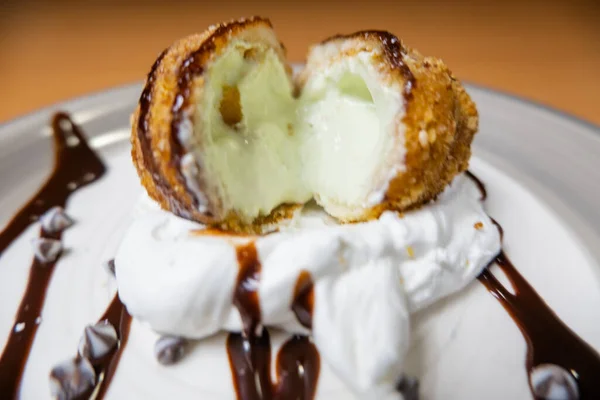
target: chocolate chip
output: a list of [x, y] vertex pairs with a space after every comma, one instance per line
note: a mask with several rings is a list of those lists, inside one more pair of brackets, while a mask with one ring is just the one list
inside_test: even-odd
[[33, 239], [32, 244], [34, 251], [35, 256], [40, 262], [45, 263], [50, 263], [56, 261], [62, 250], [62, 243], [58, 240], [40, 237]]
[[50, 373], [50, 388], [53, 399], [64, 400], [73, 399], [83, 395], [87, 392], [92, 390], [96, 381], [96, 375], [91, 363], [86, 359], [81, 357], [77, 357], [72, 359], [64, 361], [53, 368]]
[[412, 377], [404, 375], [401, 379], [396, 388], [403, 396], [405, 400], [419, 400], [419, 382], [417, 378]]
[[115, 260], [113, 259], [112, 259], [107, 262], [106, 261], [105, 267], [108, 272], [113, 276], [115, 276], [116, 272]]
[[170, 365], [175, 363], [182, 359], [185, 355], [188, 342], [186, 339], [180, 337], [170, 336], [163, 336], [156, 341], [154, 350], [155, 356], [159, 363], [165, 365]]
[[61, 232], [74, 224], [73, 219], [68, 216], [65, 212], [63, 208], [59, 206], [56, 206], [51, 208], [43, 214], [40, 218], [41, 225], [45, 232], [50, 233], [57, 233]]
[[530, 381], [532, 390], [536, 397], [548, 400], [575, 400], [579, 399], [579, 392], [577, 382], [571, 373], [557, 365], [551, 364], [540, 364], [534, 368], [530, 374]]
[[118, 338], [117, 333], [113, 325], [106, 321], [102, 321], [95, 324], [86, 326], [84, 330], [84, 333], [80, 339], [78, 351], [80, 356], [87, 358], [93, 362], [102, 358], [109, 354], [116, 346], [118, 342]]

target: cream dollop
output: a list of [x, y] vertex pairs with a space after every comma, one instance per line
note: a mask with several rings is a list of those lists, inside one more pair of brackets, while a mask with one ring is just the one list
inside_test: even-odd
[[203, 226], [177, 217], [144, 200], [116, 255], [116, 274], [120, 298], [133, 316], [148, 323], [156, 332], [192, 338], [202, 338], [220, 330], [239, 331], [242, 327], [240, 314], [232, 303], [239, 268], [235, 246], [254, 240], [261, 265], [260, 280], [256, 281], [263, 325], [282, 328], [291, 333], [307, 333], [291, 310], [296, 282], [302, 271], [309, 272], [314, 283], [313, 339], [325, 362], [362, 398], [393, 398], [395, 385], [403, 370], [404, 357], [409, 345], [409, 315], [452, 293], [459, 291], [472, 281], [501, 249], [499, 231], [484, 211], [477, 188], [466, 176], [460, 175], [434, 203], [401, 215], [387, 211], [378, 220], [356, 224], [338, 225], [320, 212], [308, 208], [280, 232], [255, 238], [215, 235], [197, 235]]

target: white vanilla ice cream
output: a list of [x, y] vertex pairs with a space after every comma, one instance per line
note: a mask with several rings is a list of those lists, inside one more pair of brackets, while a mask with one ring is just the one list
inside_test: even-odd
[[263, 325], [282, 328], [291, 333], [307, 333], [291, 309], [296, 284], [301, 271], [309, 272], [314, 283], [313, 339], [325, 362], [362, 398], [383, 398], [391, 394], [403, 369], [404, 358], [409, 345], [409, 315], [452, 293], [459, 291], [472, 281], [501, 249], [501, 240], [498, 230], [484, 211], [477, 188], [465, 175], [459, 175], [436, 201], [403, 215], [387, 211], [377, 220], [364, 223], [339, 225], [319, 211], [306, 209], [280, 232], [254, 238], [193, 234], [194, 230], [205, 229], [202, 225], [179, 218], [144, 200], [116, 255], [116, 273], [120, 298], [134, 317], [147, 323], [157, 332], [201, 339], [220, 330], [240, 331], [242, 327], [241, 315], [232, 303], [239, 269], [235, 246], [254, 240], [261, 265], [260, 279], [256, 282]]

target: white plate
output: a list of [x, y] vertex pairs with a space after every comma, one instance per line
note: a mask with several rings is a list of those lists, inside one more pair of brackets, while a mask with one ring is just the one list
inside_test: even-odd
[[[478, 105], [482, 119], [471, 168], [488, 186], [487, 210], [504, 226], [506, 250], [520, 271], [567, 324], [596, 349], [600, 349], [600, 266], [600, 160], [600, 130], [574, 119], [512, 97], [469, 85], [469, 91]], [[134, 84], [52, 107], [0, 126], [0, 224], [6, 223], [16, 210], [32, 195], [50, 171], [52, 154], [48, 121], [54, 111], [67, 110], [84, 130], [110, 169], [102, 180], [75, 193], [69, 201], [68, 212], [79, 222], [65, 233], [63, 241], [70, 251], [58, 264], [49, 288], [39, 327], [22, 381], [21, 399], [49, 399], [48, 374], [55, 362], [74, 356], [83, 325], [97, 320], [114, 293], [114, 283], [101, 265], [112, 257], [130, 218], [130, 212], [141, 190], [129, 156], [129, 118], [142, 88]], [[420, 377], [423, 399], [531, 399], [525, 369], [525, 341], [510, 317], [479, 282], [473, 282], [466, 291], [416, 316], [413, 326], [413, 344], [409, 359], [408, 372]], [[129, 342], [106, 398], [183, 399], [228, 399], [234, 396], [222, 334], [195, 345], [191, 355], [178, 365], [166, 368], [157, 364], [152, 353], [156, 335], [134, 321]], [[15, 313], [25, 286], [32, 254], [29, 242], [37, 233], [31, 226], [0, 258], [0, 346], [13, 327]], [[326, 366], [322, 366], [317, 398], [326, 399], [349, 398], [349, 394]]]

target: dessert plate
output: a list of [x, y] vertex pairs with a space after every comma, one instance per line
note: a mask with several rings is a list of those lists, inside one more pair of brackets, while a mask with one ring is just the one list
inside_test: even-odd
[[[480, 131], [475, 140], [471, 169], [487, 186], [486, 210], [504, 227], [504, 248], [517, 268], [565, 324], [596, 349], [600, 349], [600, 208], [600, 129], [557, 112], [509, 96], [471, 85], [467, 89], [477, 104], [481, 116]], [[103, 265], [113, 257], [142, 190], [130, 159], [129, 117], [137, 102], [142, 86], [131, 85], [60, 104], [0, 126], [0, 225], [4, 226], [19, 209], [34, 194], [52, 170], [53, 154], [49, 123], [55, 111], [67, 111], [86, 134], [88, 141], [105, 163], [107, 171], [99, 180], [76, 191], [68, 200], [67, 211], [77, 223], [62, 236], [65, 251], [51, 277], [31, 350], [21, 380], [20, 395], [21, 399], [50, 399], [49, 372], [58, 363], [75, 355], [84, 326], [99, 319], [115, 294], [115, 281]], [[406, 372], [419, 378], [423, 399], [531, 399], [525, 362], [526, 343], [515, 322], [480, 281], [475, 280], [466, 290], [416, 315], [412, 322], [412, 340]], [[157, 335], [134, 319], [128, 341], [105, 398], [132, 398], [229, 399], [235, 397], [225, 345], [226, 334], [219, 334], [192, 345], [187, 356], [175, 366], [162, 366], [152, 354]], [[27, 283], [32, 256], [31, 241], [37, 237], [39, 226], [33, 223], [0, 256], [0, 348], [14, 330], [26, 329], [14, 319]], [[326, 365], [321, 364], [316, 398], [321, 399], [346, 399], [352, 396]], [[273, 355], [284, 340], [284, 334], [272, 334]], [[496, 266], [491, 270], [510, 291], [510, 283]]]

